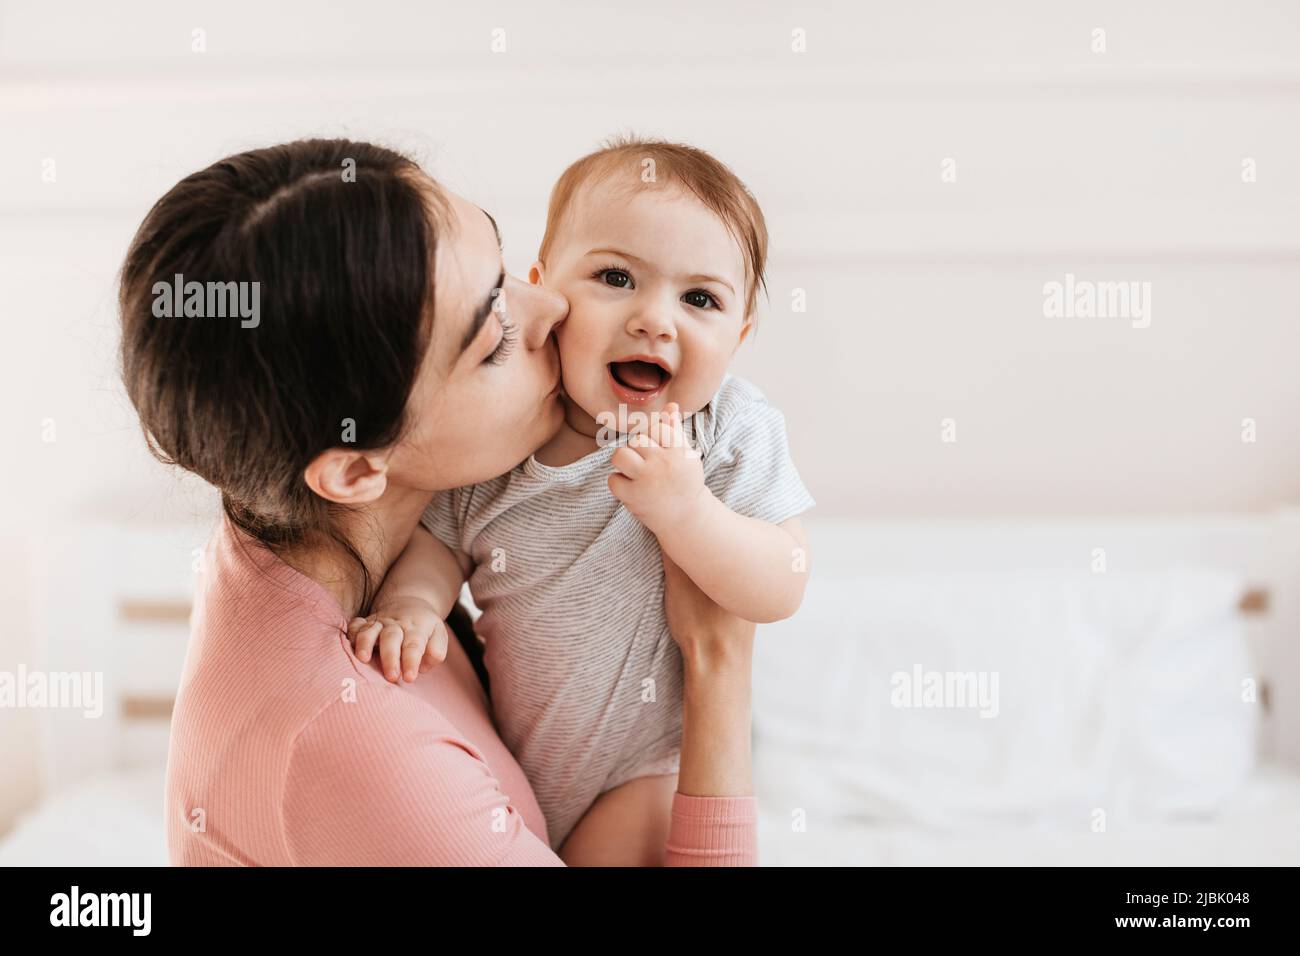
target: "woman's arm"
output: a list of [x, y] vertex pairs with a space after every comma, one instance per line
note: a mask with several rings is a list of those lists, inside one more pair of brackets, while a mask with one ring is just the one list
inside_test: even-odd
[[377, 693], [362, 683], [354, 700], [332, 702], [295, 740], [285, 786], [283, 818], [290, 856], [298, 866], [563, 866], [540, 836], [530, 831], [485, 762], [449, 722], [390, 693]]
[[685, 671], [683, 737], [678, 788], [683, 795], [746, 796], [752, 795], [751, 730], [751, 679], [754, 624], [735, 617], [710, 600], [676, 564], [664, 556], [668, 628], [681, 649]]
[[752, 794], [751, 715], [752, 650], [755, 626], [719, 608], [670, 558], [664, 558], [668, 626], [682, 653], [685, 678], [681, 759], [666, 860], [668, 866], [743, 866], [757, 863], [757, 804]]
[[[298, 865], [562, 866], [542, 836], [530, 831], [486, 762], [453, 725], [399, 693], [360, 683], [353, 698], [330, 703], [294, 740], [285, 787], [283, 817], [290, 856]], [[754, 627], [720, 611], [675, 567], [668, 569], [667, 617], [685, 658], [688, 703], [683, 732], [681, 785], [673, 800], [666, 864], [679, 866], [752, 865], [756, 860], [756, 803], [752, 796], [749, 763], [749, 662]]]

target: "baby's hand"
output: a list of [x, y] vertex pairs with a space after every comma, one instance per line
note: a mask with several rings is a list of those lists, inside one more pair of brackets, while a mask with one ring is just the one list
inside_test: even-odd
[[377, 642], [384, 676], [389, 682], [398, 683], [400, 677], [409, 683], [420, 673], [445, 660], [448, 648], [448, 634], [444, 620], [428, 602], [420, 599], [398, 597], [377, 607], [371, 616], [354, 618], [349, 624], [348, 633], [357, 656], [363, 662], [369, 662]]
[[686, 442], [678, 403], [668, 403], [655, 427], [631, 435], [626, 445], [616, 450], [611, 460], [616, 473], [609, 478], [610, 490], [648, 529], [657, 534], [690, 518], [707, 493], [700, 454]]

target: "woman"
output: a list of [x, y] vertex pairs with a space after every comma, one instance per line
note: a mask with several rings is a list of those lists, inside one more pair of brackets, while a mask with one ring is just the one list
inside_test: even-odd
[[[122, 272], [123, 375], [151, 446], [160, 457], [201, 476], [220, 489], [225, 518], [207, 548], [186, 663], [172, 723], [166, 801], [170, 856], [177, 865], [547, 865], [602, 862], [599, 820], [579, 830], [555, 853], [528, 783], [492, 727], [487, 698], [464, 648], [452, 641], [441, 663], [415, 683], [389, 683], [381, 661], [359, 661], [345, 636], [348, 621], [364, 611], [434, 492], [490, 478], [511, 469], [551, 436], [560, 423], [558, 358], [551, 332], [568, 311], [561, 296], [505, 275], [495, 222], [478, 207], [440, 188], [409, 159], [378, 146], [346, 141], [304, 141], [232, 156], [184, 179], [153, 206], [132, 243]], [[669, 625], [684, 654], [686, 687], [681, 765], [670, 832], [645, 860], [673, 865], [752, 864], [757, 854], [748, 747], [751, 626], [722, 614], [671, 566], [667, 569]], [[257, 313], [254, 321], [213, 308], [212, 290], [236, 290]], [[183, 310], [158, 305], [178, 285], [188, 292]]]

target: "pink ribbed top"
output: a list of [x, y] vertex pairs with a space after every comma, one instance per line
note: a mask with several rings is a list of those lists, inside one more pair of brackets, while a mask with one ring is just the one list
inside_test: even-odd
[[[376, 660], [364, 665], [351, 652], [344, 613], [331, 594], [223, 521], [208, 547], [193, 619], [192, 634], [172, 722], [166, 786], [166, 813], [170, 859], [176, 865], [563, 865], [548, 845], [544, 821], [526, 777], [493, 728], [486, 696], [458, 642], [451, 641], [447, 660], [411, 684], [393, 685], [382, 679]], [[756, 803], [754, 797], [699, 797], [675, 794], [666, 861], [675, 866], [742, 866], [756, 863]]]

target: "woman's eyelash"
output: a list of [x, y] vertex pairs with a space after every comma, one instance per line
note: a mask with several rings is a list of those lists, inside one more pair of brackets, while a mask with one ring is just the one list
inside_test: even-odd
[[517, 341], [518, 327], [504, 316], [501, 321], [503, 334], [497, 345], [485, 360], [484, 364], [500, 365], [507, 360], [512, 353]]

